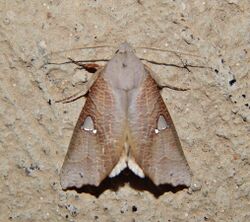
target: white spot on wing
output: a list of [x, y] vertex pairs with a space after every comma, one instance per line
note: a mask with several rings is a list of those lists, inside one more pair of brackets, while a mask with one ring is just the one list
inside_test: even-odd
[[160, 115], [159, 117], [157, 126], [158, 130], [162, 130], [168, 128], [169, 128], [169, 126], [166, 121], [163, 115]]
[[159, 130], [157, 129], [155, 129], [155, 133], [158, 134], [159, 132]]
[[114, 177], [118, 175], [121, 171], [127, 167], [128, 151], [129, 147], [127, 143], [124, 144], [124, 149], [122, 154], [118, 162], [111, 172], [109, 176], [110, 177]]
[[121, 171], [127, 167], [126, 158], [121, 158], [118, 163], [113, 169], [110, 174], [109, 177], [112, 177], [110, 178], [117, 176]]
[[162, 115], [160, 115], [157, 122], [157, 128], [155, 130], [156, 135], [157, 134], [161, 131], [167, 128], [169, 128], [169, 126], [166, 121], [164, 116]]
[[142, 170], [134, 160], [135, 159], [129, 158], [128, 161], [128, 166], [130, 170], [138, 176], [142, 178], [146, 177], [145, 176]]
[[91, 117], [89, 116], [88, 115], [81, 126], [81, 130], [82, 128], [83, 130], [91, 132], [95, 134], [97, 133], [97, 131], [94, 127], [94, 123]]
[[126, 142], [124, 145], [124, 149], [125, 148], [121, 157], [118, 163], [113, 169], [110, 174], [109, 177], [115, 177], [117, 175], [124, 169], [128, 166], [128, 167], [133, 173], [142, 178], [146, 177], [145, 176], [141, 168], [138, 166], [133, 157], [129, 156], [128, 155], [129, 150], [129, 146]]

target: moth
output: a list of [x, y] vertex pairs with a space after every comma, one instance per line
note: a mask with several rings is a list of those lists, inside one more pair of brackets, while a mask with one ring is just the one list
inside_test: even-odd
[[191, 174], [190, 168], [184, 156], [178, 136], [173, 122], [164, 101], [161, 96], [157, 81], [156, 75], [145, 65], [140, 60], [134, 53], [134, 51], [128, 43], [122, 43], [112, 59], [102, 68], [96, 72], [94, 79], [89, 87], [86, 97], [86, 101], [75, 127], [67, 153], [60, 173], [61, 185], [64, 190], [70, 187], [75, 187], [79, 188], [85, 185], [91, 185], [98, 186], [107, 176], [113, 177], [119, 174], [123, 169], [127, 167], [134, 173], [142, 178], [147, 176], [157, 185], [163, 184], [182, 185], [190, 186]]

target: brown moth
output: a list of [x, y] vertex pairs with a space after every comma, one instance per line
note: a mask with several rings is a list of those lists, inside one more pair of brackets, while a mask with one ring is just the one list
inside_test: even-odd
[[89, 88], [85, 104], [81, 112], [73, 133], [66, 157], [62, 167], [60, 175], [62, 188], [76, 187], [79, 188], [85, 185], [93, 185], [98, 186], [107, 176], [113, 177], [119, 174], [123, 169], [127, 167], [140, 177], [148, 176], [156, 185], [164, 184], [181, 185], [190, 185], [191, 177], [191, 172], [183, 153], [179, 139], [172, 120], [160, 93], [155, 74], [136, 57], [132, 49], [128, 43], [123, 43], [109, 62], [94, 75], [96, 76], [92, 82]]

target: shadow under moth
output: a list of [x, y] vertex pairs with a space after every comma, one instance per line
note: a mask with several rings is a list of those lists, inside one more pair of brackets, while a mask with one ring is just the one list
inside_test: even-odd
[[179, 139], [170, 115], [160, 93], [155, 74], [145, 65], [136, 56], [128, 43], [123, 43], [109, 62], [95, 73], [94, 77], [90, 83], [86, 97], [86, 101], [75, 127], [67, 153], [60, 173], [61, 185], [63, 189], [74, 187], [80, 188], [85, 185], [91, 185], [98, 186], [107, 176], [114, 177], [127, 167], [133, 172], [140, 177], [148, 177], [153, 181], [155, 185], [166, 184], [170, 184], [174, 186], [181, 185], [189, 186], [191, 181], [191, 172], [183, 153]]

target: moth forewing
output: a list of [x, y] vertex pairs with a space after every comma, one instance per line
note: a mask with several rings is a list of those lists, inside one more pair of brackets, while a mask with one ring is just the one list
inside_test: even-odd
[[189, 167], [183, 153], [180, 142], [171, 117], [163, 100], [156, 82], [152, 77], [150, 73], [141, 85], [138, 92], [133, 100], [135, 100], [136, 104], [129, 114], [129, 120], [132, 138], [131, 139], [135, 145], [131, 147], [131, 152], [139, 166], [141, 167], [143, 171], [156, 185], [165, 184], [171, 184], [175, 186], [180, 185], [190, 185], [191, 175]]
[[61, 172], [61, 184], [64, 189], [71, 187], [80, 187], [84, 185], [93, 185], [98, 186], [105, 177], [107, 177], [119, 160], [123, 150], [124, 138], [124, 130], [125, 124], [121, 112], [117, 110], [116, 100], [112, 88], [103, 78], [103, 74], [101, 72], [100, 74], [94, 83], [91, 87], [87, 96], [85, 104], [81, 112], [74, 130], [68, 150]]

